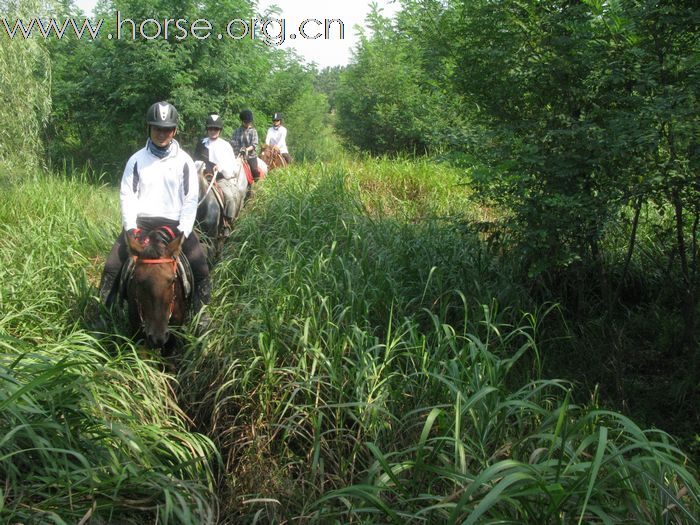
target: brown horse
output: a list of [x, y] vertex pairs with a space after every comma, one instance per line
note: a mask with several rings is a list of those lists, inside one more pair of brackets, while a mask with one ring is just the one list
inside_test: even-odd
[[177, 275], [178, 269], [178, 259], [184, 238], [182, 233], [172, 240], [169, 234], [163, 230], [158, 229], [150, 232], [143, 241], [128, 236], [128, 245], [133, 264], [126, 287], [130, 323], [135, 333], [142, 332], [149, 346], [163, 348], [170, 340], [170, 326], [184, 323], [186, 311], [186, 302], [184, 285]]
[[267, 144], [263, 144], [261, 152], [260, 157], [267, 165], [270, 171], [277, 168], [282, 168], [287, 167], [287, 162], [281, 153], [279, 148], [276, 146], [271, 146]]

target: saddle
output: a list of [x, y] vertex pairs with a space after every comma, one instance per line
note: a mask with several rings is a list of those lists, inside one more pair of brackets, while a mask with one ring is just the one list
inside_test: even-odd
[[[189, 301], [193, 292], [193, 285], [194, 279], [189, 261], [185, 255], [181, 252], [178, 257], [176, 275], [183, 287], [185, 300]], [[119, 274], [118, 297], [122, 304], [127, 298], [127, 288], [135, 267], [135, 257], [128, 257], [123, 264]], [[167, 235], [166, 231], [162, 231], [163, 236]], [[164, 240], [170, 240], [169, 238], [167, 239], [164, 236]]]
[[243, 170], [249, 185], [253, 185], [254, 184], [254, 180], [251, 169], [248, 163], [244, 161], [242, 164]]

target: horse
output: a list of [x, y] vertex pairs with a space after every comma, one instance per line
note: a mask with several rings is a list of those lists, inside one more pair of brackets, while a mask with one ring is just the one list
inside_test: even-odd
[[282, 155], [279, 148], [276, 146], [271, 146], [265, 143], [262, 147], [260, 158], [266, 163], [270, 171], [277, 168], [283, 168], [288, 166], [287, 161]]
[[206, 163], [202, 161], [196, 161], [195, 165], [198, 171], [199, 191], [199, 199], [196, 217], [196, 225], [199, 232], [205, 234], [199, 237], [202, 244], [206, 249], [208, 259], [212, 262], [220, 251], [223, 244], [223, 233], [224, 223], [223, 208], [224, 196], [214, 179], [211, 172], [205, 173]]
[[[206, 163], [202, 161], [195, 162], [198, 173], [200, 200], [198, 204], [196, 220], [200, 232], [204, 233], [209, 261], [213, 262], [220, 253], [226, 238], [225, 229], [233, 226], [226, 223], [224, 211], [226, 207], [230, 207], [231, 216], [235, 219], [241, 211], [251, 178], [247, 163], [236, 157], [233, 167], [233, 177], [228, 180], [231, 189], [232, 199], [230, 203], [226, 201], [227, 198], [213, 174], [206, 169]], [[247, 174], [244, 168], [248, 168]]]
[[235, 188], [235, 209], [234, 218], [236, 218], [240, 212], [243, 206], [247, 192], [252, 180], [252, 175], [250, 175], [250, 168], [247, 162], [240, 158], [236, 158], [233, 171], [234, 175], [233, 179]]
[[143, 333], [149, 347], [169, 349], [168, 343], [172, 343], [170, 331], [171, 326], [184, 324], [187, 308], [187, 277], [183, 277], [181, 273], [187, 273], [187, 263], [179, 260], [184, 237], [182, 233], [174, 238], [168, 228], [159, 228], [148, 233], [143, 240], [128, 235], [128, 248], [131, 259], [124, 270], [125, 286], [129, 321], [134, 334]]

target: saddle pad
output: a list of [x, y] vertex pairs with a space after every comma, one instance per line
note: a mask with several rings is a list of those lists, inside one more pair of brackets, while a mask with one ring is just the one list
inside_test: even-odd
[[215, 182], [212, 189], [214, 190], [214, 194], [219, 205], [221, 209], [225, 209], [225, 197], [223, 191], [219, 185], [218, 182]]

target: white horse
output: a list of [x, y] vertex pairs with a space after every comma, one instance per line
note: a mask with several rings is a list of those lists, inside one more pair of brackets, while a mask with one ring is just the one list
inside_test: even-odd
[[242, 160], [236, 158], [232, 168], [233, 176], [227, 179], [205, 174], [205, 164], [202, 160], [195, 162], [199, 180], [199, 200], [197, 212], [197, 224], [200, 232], [205, 233], [207, 247], [212, 249], [207, 252], [210, 256], [210, 260], [214, 260], [220, 253], [227, 234], [227, 228], [233, 227], [223, 217], [228, 216], [235, 220], [243, 207], [249, 184]]
[[260, 178], [262, 179], [266, 177], [269, 172], [269, 168], [268, 165], [262, 158], [258, 157], [258, 167], [260, 174]]
[[235, 212], [233, 216], [234, 218], [238, 216], [243, 206], [249, 185], [248, 180], [243, 165], [243, 160], [238, 157], [235, 160], [233, 171], [234, 175], [232, 179], [233, 185], [235, 189], [235, 196], [234, 200], [235, 204]]

